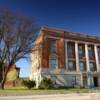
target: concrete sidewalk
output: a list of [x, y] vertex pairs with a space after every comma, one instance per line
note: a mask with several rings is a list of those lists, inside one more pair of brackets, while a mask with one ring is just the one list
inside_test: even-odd
[[22, 96], [6, 96], [0, 97], [0, 100], [100, 100], [100, 93], [87, 93], [89, 94], [85, 93], [78, 93], [76, 94], [56, 94], [52, 95], [54, 94], [48, 95], [36, 95]]

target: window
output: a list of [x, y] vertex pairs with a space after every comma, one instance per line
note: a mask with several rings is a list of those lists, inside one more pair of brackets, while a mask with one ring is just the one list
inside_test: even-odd
[[85, 50], [84, 45], [80, 44], [79, 43], [78, 50], [79, 54], [79, 58], [82, 59], [84, 56], [85, 58]]
[[68, 45], [67, 49], [68, 53], [66, 54], [68, 54], [68, 58], [75, 58], [75, 43], [73, 43], [69, 42]]
[[72, 85], [70, 86], [74, 88], [77, 83], [76, 80], [76, 76], [71, 76], [69, 77], [69, 81], [70, 83], [68, 84]]
[[95, 64], [92, 62], [89, 63], [90, 71], [95, 71]]
[[68, 64], [68, 70], [71, 71], [75, 71], [76, 70], [76, 66], [74, 61], [69, 61]]
[[71, 81], [73, 88], [76, 84], [76, 76], [72, 76], [71, 79]]
[[50, 51], [54, 53], [55, 51], [56, 53], [56, 40], [52, 40], [50, 44]]
[[82, 54], [83, 53], [82, 46], [79, 46], [79, 54]]
[[49, 67], [53, 69], [56, 69], [58, 65], [57, 60], [56, 58], [50, 58], [49, 61]]
[[88, 84], [87, 80], [87, 76], [83, 76], [83, 85], [86, 87]]
[[89, 46], [88, 48], [89, 56], [90, 59], [94, 59], [94, 47], [93, 46]]
[[85, 68], [84, 64], [85, 66], [84, 62], [80, 62], [79, 64], [80, 68], [80, 71], [84, 71], [85, 70], [84, 66]]

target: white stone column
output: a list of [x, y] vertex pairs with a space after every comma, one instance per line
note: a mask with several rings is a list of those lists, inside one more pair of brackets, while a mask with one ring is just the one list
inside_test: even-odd
[[68, 41], [65, 41], [65, 57], [66, 69], [68, 72], [68, 58], [67, 49], [67, 45]]
[[97, 45], [94, 45], [95, 57], [97, 70], [99, 72], [100, 71], [99, 64], [98, 53], [97, 49]]
[[78, 43], [79, 42], [75, 41], [75, 51], [76, 63], [76, 69], [78, 73], [80, 71], [79, 64], [79, 60], [78, 47]]
[[85, 52], [86, 62], [87, 72], [91, 71], [90, 70], [89, 65], [89, 60], [88, 49], [88, 45], [89, 44], [85, 43]]

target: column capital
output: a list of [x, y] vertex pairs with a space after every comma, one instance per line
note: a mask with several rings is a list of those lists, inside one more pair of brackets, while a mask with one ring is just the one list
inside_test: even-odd
[[99, 46], [96, 44], [94, 44], [94, 46]]
[[75, 43], [80, 43], [77, 41], [75, 41]]

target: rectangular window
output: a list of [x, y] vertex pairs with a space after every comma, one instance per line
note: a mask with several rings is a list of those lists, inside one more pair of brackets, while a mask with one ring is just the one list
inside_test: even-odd
[[50, 51], [51, 53], [55, 53], [56, 51], [56, 40], [52, 40], [50, 44]]
[[75, 87], [77, 84], [77, 77], [72, 75], [68, 75], [64, 77], [67, 79], [64, 80], [67, 80], [67, 83], [69, 87]]
[[85, 57], [85, 48], [83, 44], [79, 44], [78, 48], [79, 56], [80, 59], [84, 59]]
[[68, 57], [69, 58], [75, 58], [75, 43], [71, 42], [68, 42], [67, 46], [68, 44], [67, 49], [68, 53], [67, 51]]
[[83, 86], [87, 87], [86, 86], [88, 85], [87, 80], [87, 76], [83, 76]]
[[71, 79], [72, 77], [72, 82], [73, 88], [76, 84], [76, 76], [72, 76]]
[[56, 69], [58, 65], [57, 60], [56, 58], [53, 58], [49, 59], [49, 67], [52, 69]]
[[94, 67], [96, 67], [94, 62], [91, 62], [89, 63], [90, 71], [96, 71], [96, 68]]
[[94, 46], [93, 45], [89, 45], [88, 47], [89, 59], [94, 60], [95, 57], [94, 52]]
[[85, 62], [81, 62], [79, 63], [80, 69], [80, 71], [85, 71], [85, 65], [86, 67]]
[[71, 71], [75, 71], [76, 69], [76, 65], [74, 61], [69, 61], [68, 64], [68, 70]]

